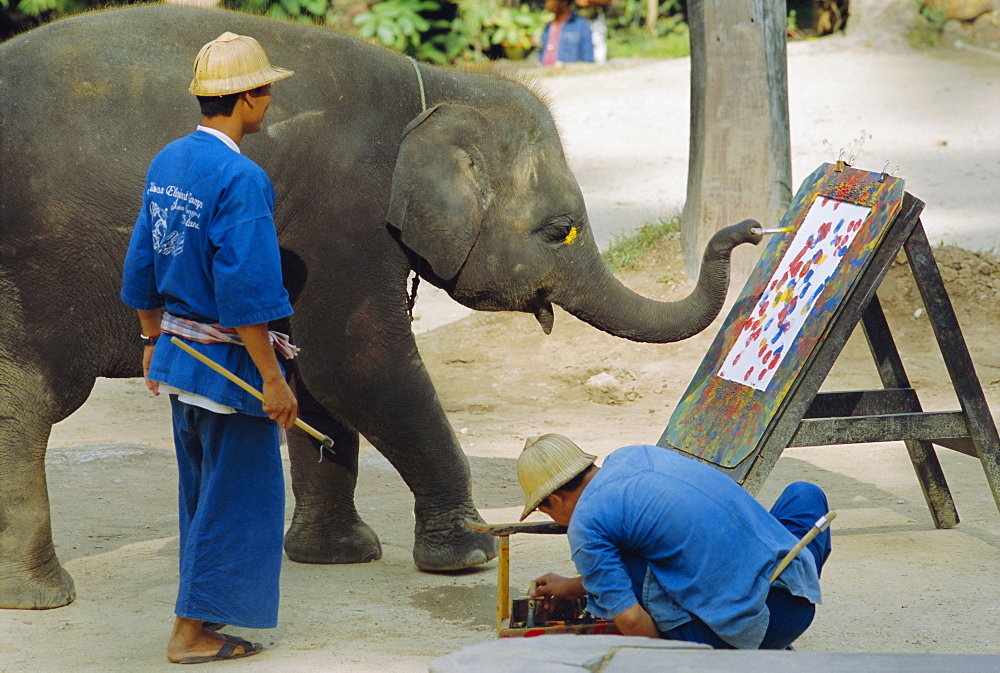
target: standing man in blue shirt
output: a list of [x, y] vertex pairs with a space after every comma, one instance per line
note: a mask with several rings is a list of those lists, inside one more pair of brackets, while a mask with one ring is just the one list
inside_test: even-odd
[[781, 649], [788, 647], [810, 624], [820, 599], [819, 574], [830, 552], [830, 531], [819, 534], [771, 584], [768, 579], [785, 555], [827, 510], [826, 499], [820, 488], [802, 481], [789, 485], [769, 513], [735, 482], [713, 468], [658, 446], [629, 446], [614, 451], [598, 469], [593, 455], [587, 454], [565, 437], [552, 434], [530, 439], [518, 460], [518, 475], [527, 500], [521, 520], [537, 508], [567, 528], [572, 557], [580, 576], [572, 579], [550, 573], [538, 579], [532, 596], [574, 599], [586, 596], [588, 611], [598, 617], [613, 620], [623, 634], [706, 643], [716, 648]]
[[[276, 348], [289, 358], [297, 350], [281, 335], [268, 331], [268, 322], [292, 315], [289, 297], [283, 285], [273, 211], [274, 191], [264, 170], [240, 153], [242, 136], [260, 131], [271, 99], [271, 84], [294, 73], [271, 66], [262, 47], [252, 38], [227, 32], [204, 46], [196, 57], [190, 91], [198, 97], [203, 119], [195, 132], [166, 146], [149, 165], [142, 204], [125, 262], [121, 300], [138, 311], [144, 344], [143, 369], [149, 390], [169, 392], [179, 475], [180, 579], [174, 628], [166, 649], [169, 662], [195, 663], [248, 656], [260, 652], [263, 646], [213, 631], [225, 623], [250, 628], [276, 627], [284, 521], [284, 479], [279, 447], [279, 427], [290, 428], [297, 416], [297, 402], [275, 354]], [[263, 392], [263, 404], [171, 343], [162, 333], [177, 335]]]

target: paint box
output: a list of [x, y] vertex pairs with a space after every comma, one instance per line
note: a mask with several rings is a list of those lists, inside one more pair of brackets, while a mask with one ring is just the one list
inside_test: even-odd
[[497, 636], [502, 638], [517, 637], [532, 637], [553, 634], [619, 634], [613, 621], [596, 618], [586, 610], [586, 599], [569, 600], [559, 599], [552, 601], [524, 597], [511, 600], [509, 617], [502, 620]]
[[586, 599], [552, 601], [522, 597], [510, 600], [509, 568], [510, 564], [510, 535], [517, 533], [550, 534], [565, 534], [566, 527], [550, 522], [535, 522], [490, 524], [468, 519], [465, 524], [474, 531], [490, 533], [498, 538], [496, 622], [497, 635], [501, 638], [518, 637], [531, 637], [550, 634], [619, 634], [613, 621], [599, 620], [586, 611]]

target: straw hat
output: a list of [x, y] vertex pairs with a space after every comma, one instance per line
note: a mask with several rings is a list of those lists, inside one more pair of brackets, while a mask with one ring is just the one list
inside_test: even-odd
[[547, 434], [540, 437], [529, 437], [517, 462], [518, 477], [522, 488], [526, 496], [526, 505], [519, 520], [523, 521], [547, 497], [556, 490], [564, 485], [595, 462], [596, 456], [584, 452], [574, 443], [566, 437], [556, 434]]
[[189, 88], [190, 92], [197, 96], [219, 96], [251, 90], [275, 82], [293, 75], [293, 71], [272, 66], [269, 62], [265, 51], [254, 38], [230, 32], [226, 32], [204, 45], [199, 52], [194, 62], [194, 76]]

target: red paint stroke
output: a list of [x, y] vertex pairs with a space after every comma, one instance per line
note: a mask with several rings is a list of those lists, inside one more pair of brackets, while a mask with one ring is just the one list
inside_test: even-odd
[[833, 226], [832, 221], [828, 221], [821, 224], [818, 231], [819, 237], [818, 241], [824, 240], [830, 233]]
[[779, 323], [784, 323], [789, 312], [793, 311], [797, 304], [798, 298], [797, 296], [793, 296], [792, 300], [782, 308], [778, 315]]
[[806, 246], [801, 249], [789, 265], [789, 272], [794, 277], [799, 277], [799, 270], [802, 265], [802, 257], [808, 252], [811, 245], [809, 244], [812, 240], [811, 236]]
[[747, 371], [745, 375], [744, 376], [744, 380], [748, 380], [753, 372], [755, 367], [751, 366]]
[[[775, 280], [769, 288], [769, 291], [773, 291], [777, 285], [785, 285], [789, 277], [789, 272], [787, 269], [780, 280], [781, 281]], [[763, 303], [762, 308], [763, 310]]]

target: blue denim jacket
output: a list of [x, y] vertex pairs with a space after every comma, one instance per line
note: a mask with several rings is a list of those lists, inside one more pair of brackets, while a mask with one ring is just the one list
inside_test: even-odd
[[[563, 27], [560, 35], [556, 61], [565, 63], [574, 62], [593, 62], [594, 60], [591, 28], [589, 23], [572, 11], [570, 17]], [[542, 48], [539, 58], [540, 62], [544, 56], [544, 50], [547, 43], [550, 30], [552, 24], [550, 22], [544, 29], [541, 40]]]

